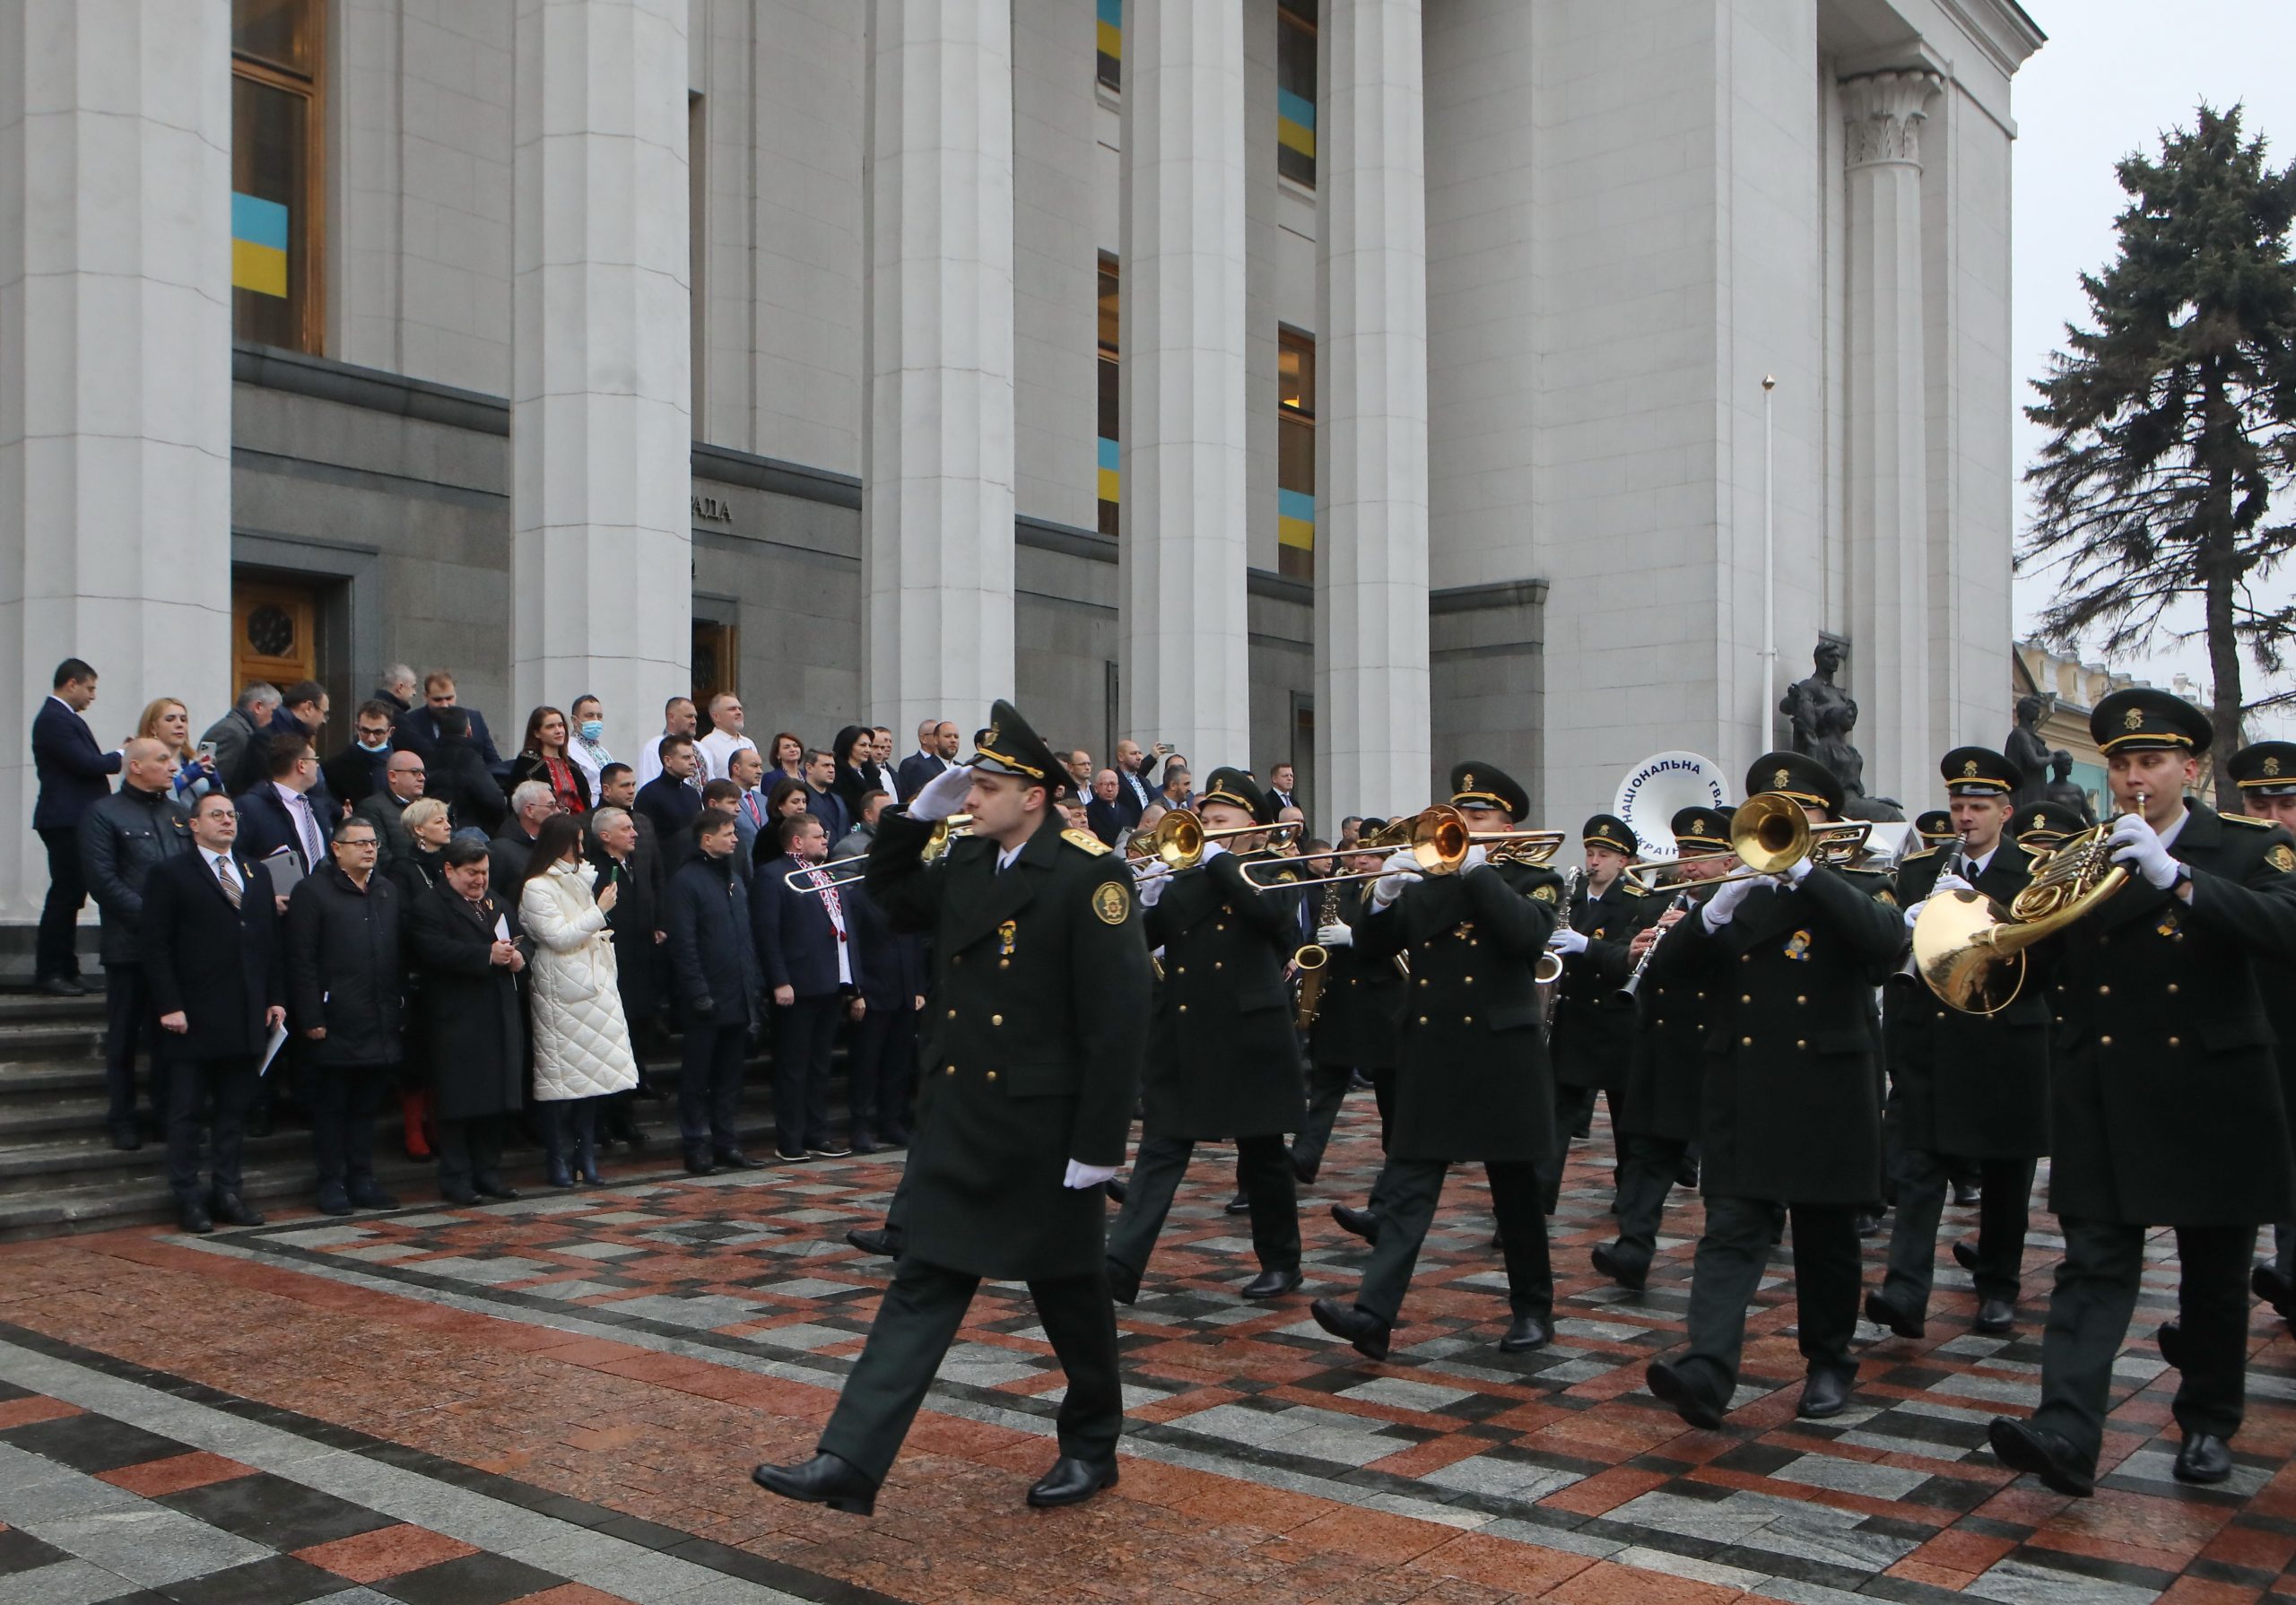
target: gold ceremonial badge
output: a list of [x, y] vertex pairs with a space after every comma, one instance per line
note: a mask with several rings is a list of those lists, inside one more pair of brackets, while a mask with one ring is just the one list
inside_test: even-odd
[[1128, 899], [1123, 888], [1113, 881], [1103, 881], [1097, 886], [1092, 894], [1092, 908], [1098, 917], [1109, 925], [1123, 924], [1128, 911]]

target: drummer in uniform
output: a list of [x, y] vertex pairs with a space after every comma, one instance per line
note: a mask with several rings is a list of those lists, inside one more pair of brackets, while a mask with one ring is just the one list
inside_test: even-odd
[[[1980, 1228], [1972, 1266], [1978, 1301], [1973, 1330], [1996, 1335], [2013, 1328], [2036, 1158], [2048, 1151], [2048, 1004], [2040, 986], [2030, 984], [1995, 1014], [1969, 1014], [1948, 1007], [1909, 968], [1892, 977], [1886, 989], [1885, 1036], [1893, 1085], [1895, 1210], [1885, 1282], [1866, 1297], [1866, 1316], [1902, 1338], [1922, 1337], [1934, 1275], [1937, 1228], [1955, 1165], [1974, 1165], [1981, 1185]], [[1900, 867], [1896, 889], [1909, 937], [1931, 897], [1971, 889], [2005, 908], [2031, 881], [2031, 856], [2005, 833], [2021, 774], [2004, 754], [1972, 745], [1948, 751], [1940, 765], [1956, 830], [1949, 845], [1909, 856]]]
[[1697, 1145], [1709, 1016], [1705, 990], [1681, 963], [1682, 944], [1649, 950], [1712, 894], [1705, 883], [1738, 867], [1729, 835], [1729, 810], [1694, 805], [1677, 811], [1669, 822], [1679, 851], [1673, 888], [1648, 899], [1658, 913], [1633, 935], [1629, 953], [1642, 973], [1630, 1002], [1614, 994], [1611, 1006], [1626, 1013], [1633, 1027], [1625, 1099], [1619, 1124], [1624, 1153], [1618, 1193], [1618, 1238], [1591, 1250], [1594, 1269], [1619, 1285], [1638, 1291], [1645, 1287], [1666, 1200], [1673, 1185], [1697, 1185]]
[[[1397, 1068], [1390, 1156], [1375, 1193], [1381, 1202], [1370, 1262], [1353, 1302], [1317, 1298], [1310, 1310], [1318, 1324], [1372, 1359], [1382, 1360], [1450, 1164], [1483, 1160], [1503, 1244], [1512, 1319], [1499, 1346], [1509, 1352], [1540, 1348], [1551, 1340], [1553, 1288], [1539, 1184], [1554, 1136], [1554, 1099], [1534, 970], [1559, 917], [1561, 878], [1543, 865], [1485, 862], [1490, 849], [1477, 842], [1457, 873], [1423, 877], [1397, 869], [1376, 882], [1370, 907], [1353, 933], [1356, 948], [1380, 962], [1406, 954], [1410, 971]], [[1471, 760], [1453, 769], [1451, 801], [1475, 836], [1504, 834], [1528, 811], [1524, 788], [1495, 766]]]
[[2186, 1482], [2222, 1483], [2233, 1469], [2229, 1443], [2243, 1420], [2250, 1257], [2258, 1226], [2296, 1215], [2296, 1171], [2266, 992], [2296, 959], [2296, 841], [2282, 826], [2217, 812], [2187, 793], [2213, 733], [2206, 714], [2166, 690], [2137, 686], [2108, 693], [2091, 712], [2092, 735], [2106, 757], [2116, 818], [2104, 846], [2130, 881], [2100, 907], [2046, 939], [2052, 1018], [2050, 1203], [2065, 1241], [2043, 1340], [2039, 1405], [2030, 1418], [1995, 1418], [1988, 1436], [2000, 1460], [2066, 1496], [2092, 1493], [2115, 1364], [2139, 1297], [2148, 1236], [2161, 1226], [2174, 1227], [2180, 1278], [2178, 1337], [2162, 1353], [2182, 1374], [2171, 1410], [2185, 1436], [2172, 1471]]
[[[891, 1282], [810, 1462], [756, 1467], [752, 1480], [781, 1497], [866, 1515], [981, 1280], [1024, 1280], [1068, 1384], [1057, 1417], [1058, 1460], [1027, 1496], [1032, 1506], [1074, 1505], [1114, 1484], [1123, 1412], [1113, 1309], [1104, 1273], [1105, 1182], [1123, 1160], [1148, 1032], [1150, 963], [1129, 873], [1095, 837], [1065, 827], [1054, 803], [1062, 773], [1048, 747], [1010, 703], [997, 701], [973, 759], [929, 782], [906, 807], [882, 816], [866, 869], [869, 889], [897, 930], [931, 934], [935, 974], [923, 1051], [918, 1118], [902, 1184], [906, 1236]], [[935, 824], [960, 811], [971, 815], [970, 831], [929, 867], [921, 855]]]
[[[1706, 990], [1710, 1013], [1700, 1127], [1705, 1228], [1696, 1251], [1687, 1323], [1690, 1349], [1680, 1359], [1652, 1361], [1647, 1375], [1651, 1392], [1695, 1427], [1718, 1426], [1738, 1381], [1746, 1314], [1766, 1269], [1769, 1252], [1789, 1212], [1799, 1336], [1807, 1376], [1796, 1413], [1814, 1419], [1840, 1413], [1857, 1370], [1849, 1348], [1857, 1328], [1861, 1271], [1857, 1212], [1880, 1192], [1880, 1087], [1873, 990], [1898, 960], [1903, 927], [1894, 909], [1811, 853], [1779, 874], [1724, 883], [1668, 935], [1665, 955], [1693, 987]], [[1756, 760], [1745, 782], [1748, 794], [1779, 792], [1801, 805], [1813, 824], [1832, 820], [1844, 801], [1839, 780], [1808, 755], [1774, 751]]]
[[1542, 1182], [1544, 1207], [1551, 1213], [1557, 1205], [1572, 1133], [1588, 1124], [1598, 1090], [1608, 1106], [1613, 1126], [1614, 1184], [1623, 1150], [1618, 1125], [1635, 1020], [1631, 1013], [1611, 1006], [1611, 999], [1632, 967], [1629, 944], [1640, 927], [1664, 906], [1637, 895], [1623, 878], [1639, 846], [1630, 826], [1618, 816], [1601, 812], [1587, 820], [1581, 834], [1585, 872], [1571, 891], [1570, 905], [1550, 940], [1550, 949], [1561, 959], [1548, 1043], [1557, 1094], [1556, 1141]]

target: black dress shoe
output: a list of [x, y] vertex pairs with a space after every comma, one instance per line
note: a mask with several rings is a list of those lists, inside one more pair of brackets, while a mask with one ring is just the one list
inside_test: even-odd
[[485, 1199], [500, 1202], [517, 1201], [521, 1195], [518, 1191], [505, 1184], [497, 1177], [475, 1178], [474, 1184], [478, 1193]]
[[1371, 1360], [1384, 1361], [1388, 1358], [1392, 1328], [1391, 1323], [1355, 1306], [1342, 1304], [1332, 1298], [1318, 1298], [1311, 1304], [1310, 1312], [1317, 1323], [1330, 1334], [1347, 1340], [1357, 1351]]
[[1380, 1219], [1375, 1211], [1369, 1209], [1358, 1209], [1335, 1203], [1329, 1208], [1332, 1219], [1343, 1229], [1361, 1238], [1367, 1243], [1377, 1245]]
[[2180, 1371], [2186, 1369], [2186, 1352], [2182, 1346], [2182, 1335], [2180, 1323], [2172, 1320], [2162, 1324], [2154, 1333], [2154, 1340], [2165, 1364]]
[[257, 1227], [265, 1224], [265, 1216], [246, 1205], [237, 1193], [218, 1193], [213, 1197], [208, 1210], [216, 1222], [236, 1227]]
[[1698, 1160], [1687, 1159], [1677, 1168], [1674, 1178], [1674, 1185], [1691, 1191], [1697, 1191], [1700, 1182], [1700, 1166]]
[[1975, 1246], [1967, 1239], [1954, 1241], [1952, 1246], [1952, 1253], [1957, 1265], [1974, 1275], [1979, 1268], [1978, 1254]]
[[1552, 1340], [1551, 1323], [1546, 1318], [1535, 1315], [1523, 1315], [1514, 1318], [1497, 1346], [1504, 1352], [1523, 1352], [1544, 1347]]
[[2260, 1262], [2253, 1267], [2250, 1285], [2251, 1290], [2257, 1299], [2269, 1305], [2284, 1317], [2289, 1317], [2292, 1309], [2296, 1309], [2296, 1286], [2270, 1262]]
[[1296, 1290], [1302, 1283], [1302, 1274], [1298, 1269], [1264, 1271], [1240, 1289], [1240, 1296], [1246, 1299], [1261, 1300], [1276, 1297]]
[[1988, 1429], [1990, 1445], [1998, 1459], [2016, 1471], [2036, 1476], [2053, 1490], [2072, 1497], [2091, 1497], [2093, 1494], [2093, 1473], [2082, 1468], [2074, 1447], [2054, 1432], [2032, 1426], [2029, 1421], [2008, 1418], [1993, 1418]]
[[111, 1141], [114, 1150], [121, 1151], [135, 1151], [140, 1150], [144, 1141], [141, 1132], [133, 1123], [114, 1125], [111, 1130]]
[[38, 983], [38, 990], [48, 995], [62, 997], [80, 997], [87, 995], [88, 989], [75, 978], [65, 976], [53, 976]]
[[697, 1176], [714, 1175], [717, 1167], [706, 1151], [689, 1149], [684, 1154], [683, 1164], [687, 1174]]
[[1103, 1192], [1108, 1198], [1121, 1204], [1126, 1199], [1129, 1184], [1124, 1178], [1111, 1177], [1103, 1184]]
[[2234, 1465], [2225, 1439], [2205, 1433], [2191, 1433], [2187, 1435], [2174, 1462], [2173, 1474], [2179, 1480], [2200, 1484], [2222, 1483], [2229, 1479]]
[[332, 1217], [348, 1216], [353, 1212], [353, 1207], [347, 1194], [340, 1191], [332, 1190], [320, 1193], [317, 1200], [317, 1208], [320, 1213]]
[[713, 1157], [716, 1168], [733, 1170], [750, 1170], [762, 1167], [762, 1162], [752, 1159], [738, 1148], [716, 1150]]
[[1672, 1408], [1687, 1425], [1704, 1430], [1716, 1430], [1721, 1426], [1724, 1408], [1672, 1363], [1661, 1360], [1650, 1362], [1646, 1370], [1646, 1384], [1652, 1394]]
[[1804, 1418], [1824, 1419], [1839, 1414], [1847, 1407], [1854, 1377], [1846, 1376], [1836, 1371], [1825, 1370], [1810, 1373], [1796, 1406], [1796, 1415]]
[[1952, 1201], [1954, 1205], [1964, 1207], [1976, 1205], [1981, 1202], [1983, 1190], [1977, 1183], [1966, 1181], [1955, 1181], [1952, 1187]]
[[179, 1228], [184, 1232], [200, 1235], [211, 1234], [214, 1228], [214, 1223], [204, 1204], [197, 1201], [184, 1201], [178, 1203], [178, 1219]]
[[1878, 1235], [1881, 1228], [1882, 1219], [1879, 1213], [1861, 1210], [1856, 1216], [1857, 1235], [1862, 1239]]
[[880, 1150], [880, 1144], [871, 1138], [865, 1135], [856, 1137], [852, 1141], [849, 1151], [852, 1155], [858, 1156], [873, 1155]]
[[1636, 1266], [1613, 1244], [1597, 1245], [1591, 1252], [1592, 1263], [1597, 1271], [1620, 1287], [1637, 1291], [1644, 1290], [1647, 1285], [1648, 1265]]
[[373, 1184], [352, 1188], [350, 1194], [351, 1202], [358, 1208], [386, 1210], [397, 1209], [401, 1203], [397, 1197]]
[[2013, 1300], [1996, 1297], [1981, 1299], [1972, 1330], [1982, 1334], [1996, 1335], [2008, 1332], [2013, 1330], [2015, 1320], [2015, 1306]]
[[1223, 1213], [1232, 1216], [1249, 1214], [1250, 1203], [1248, 1193], [1239, 1190], [1223, 1208]]
[[1898, 1337], [1917, 1340], [1925, 1335], [1926, 1321], [1909, 1313], [1878, 1289], [1866, 1293], [1864, 1303], [1864, 1310], [1867, 1319], [1887, 1329]]
[[441, 1198], [446, 1203], [460, 1207], [466, 1207], [477, 1204], [480, 1201], [479, 1195], [474, 1189], [465, 1186], [442, 1186], [440, 1190]]
[[1095, 1462], [1063, 1455], [1029, 1491], [1026, 1503], [1033, 1508], [1054, 1508], [1079, 1504], [1118, 1482], [1118, 1471], [1115, 1462]]
[[1110, 1258], [1106, 1262], [1106, 1273], [1112, 1298], [1117, 1302], [1129, 1306], [1136, 1303], [1140, 1292], [1141, 1272], [1129, 1268]]
[[846, 1241], [852, 1246], [865, 1253], [882, 1257], [899, 1259], [902, 1245], [900, 1234], [894, 1228], [888, 1227], [878, 1228], [855, 1228], [846, 1233]]
[[821, 1452], [809, 1461], [791, 1466], [759, 1465], [752, 1470], [752, 1480], [761, 1488], [796, 1501], [827, 1505], [834, 1510], [866, 1516], [873, 1514], [877, 1488], [860, 1471], [834, 1454]]

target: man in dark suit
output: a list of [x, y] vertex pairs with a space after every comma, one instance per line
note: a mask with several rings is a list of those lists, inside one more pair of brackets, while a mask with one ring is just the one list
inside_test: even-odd
[[[143, 963], [170, 1065], [168, 1174], [184, 1231], [210, 1232], [217, 1219], [232, 1226], [258, 1226], [264, 1219], [239, 1199], [242, 1123], [270, 1032], [285, 1021], [285, 984], [278, 938], [279, 921], [268, 873], [254, 858], [237, 853], [238, 817], [232, 799], [214, 792], [197, 799], [190, 825], [196, 851], [176, 855], [153, 871], [146, 883], [140, 933]], [[198, 1164], [200, 1112], [212, 1102], [213, 1157], [209, 1187], [201, 1186]]]
[[[424, 678], [424, 704], [411, 709], [397, 720], [394, 738], [396, 745], [419, 752], [429, 763], [433, 760], [444, 724], [439, 716], [447, 709], [459, 707], [455, 681], [445, 670], [432, 670]], [[487, 769], [492, 770], [501, 763], [482, 711], [474, 707], [462, 709], [468, 739]], [[474, 822], [457, 819], [457, 825]]]
[[698, 761], [692, 737], [686, 735], [665, 735], [658, 742], [661, 772], [638, 788], [633, 803], [636, 812], [651, 822], [665, 855], [665, 865], [673, 874], [695, 852], [692, 825], [702, 811], [703, 801], [695, 777]]
[[387, 755], [383, 787], [357, 804], [353, 812], [370, 820], [377, 828], [380, 846], [378, 866], [386, 871], [393, 860], [413, 849], [402, 816], [407, 804], [423, 795], [428, 776], [423, 759], [413, 752], [397, 749]]
[[[663, 985], [661, 902], [663, 883], [660, 857], [648, 822], [623, 805], [604, 802], [586, 819], [591, 841], [590, 861], [597, 872], [596, 890], [611, 884], [620, 889], [606, 925], [613, 934], [618, 989], [643, 1088], [647, 1054], [658, 1036]], [[636, 1088], [608, 1097], [597, 1128], [602, 1142], [623, 1141], [635, 1150], [644, 1146], [632, 1107], [640, 1089]], [[632, 774], [627, 766], [608, 766], [626, 778]]]
[[318, 778], [318, 763], [309, 744], [295, 737], [274, 736], [269, 751], [269, 779], [239, 797], [238, 851], [250, 859], [264, 859], [283, 848], [290, 853], [303, 875], [327, 859], [330, 822], [312, 802], [309, 795]]
[[322, 767], [322, 779], [327, 792], [340, 806], [355, 809], [361, 802], [385, 789], [387, 762], [393, 751], [393, 711], [388, 704], [371, 699], [357, 708], [353, 740]]
[[499, 904], [518, 904], [530, 860], [543, 824], [557, 811], [559, 804], [546, 782], [531, 780], [521, 783], [511, 794], [511, 815], [490, 843], [490, 889]]
[[1286, 760], [1271, 765], [1269, 787], [1266, 795], [1280, 818], [1282, 810], [1302, 807], [1296, 795], [1296, 772], [1293, 765]]
[[509, 816], [502, 787], [491, 774], [469, 724], [471, 711], [451, 706], [430, 711], [434, 733], [427, 747], [404, 746], [422, 758], [426, 768], [425, 794], [448, 803], [457, 832], [474, 830], [491, 839]]
[[753, 881], [750, 894], [752, 933], [762, 984], [772, 993], [775, 1031], [773, 1104], [779, 1158], [785, 1161], [844, 1155], [851, 1150], [834, 1144], [829, 1134], [828, 1089], [831, 1056], [839, 1019], [862, 1018], [860, 959], [851, 940], [843, 893], [830, 884], [831, 873], [819, 871], [799, 881], [823, 889], [805, 891], [787, 883], [789, 872], [822, 863], [828, 857], [827, 837], [819, 819], [802, 814], [777, 822], [783, 856], [769, 861]]
[[[738, 1109], [755, 979], [752, 930], [743, 882], [733, 858], [736, 837], [731, 815], [712, 811], [697, 814], [687, 829], [690, 855], [669, 879], [663, 911], [667, 971], [685, 1023], [678, 1099], [684, 1162], [689, 1174], [707, 1175], [720, 1167], [744, 1169], [757, 1167], [739, 1148]], [[691, 762], [690, 738], [663, 738], [684, 742], [679, 757]]]
[[903, 802], [912, 800], [924, 785], [941, 774], [957, 767], [955, 756], [959, 742], [957, 727], [950, 721], [927, 719], [918, 725], [918, 750], [900, 762], [895, 776], [896, 787]]
[[83, 660], [68, 657], [55, 669], [52, 692], [32, 720], [31, 750], [39, 787], [32, 824], [47, 852], [49, 883], [37, 933], [35, 981], [39, 989], [56, 995], [83, 996], [74, 944], [77, 920], [86, 898], [77, 833], [83, 813], [110, 791], [107, 777], [122, 770], [123, 753], [101, 750], [83, 715], [97, 696], [97, 672]]
[[[105, 975], [107, 1007], [106, 1053], [109, 1117], [115, 1149], [132, 1151], [143, 1143], [135, 1115], [135, 1067], [138, 1043], [156, 1051], [149, 995], [141, 963], [139, 928], [145, 885], [154, 867], [192, 848], [185, 810], [170, 794], [175, 757], [160, 741], [141, 737], [126, 743], [126, 772], [118, 791], [95, 802], [83, 816], [79, 830], [83, 873], [101, 915], [100, 955]], [[150, 1096], [155, 1122], [164, 1133], [167, 1110], [163, 1059], [154, 1051]]]
[[1119, 781], [1116, 804], [1120, 821], [1126, 830], [1137, 826], [1145, 809], [1155, 800], [1155, 789], [1149, 777], [1154, 759], [1127, 737], [1118, 742], [1114, 766]]
[[1112, 848], [1119, 846], [1128, 828], [1120, 800], [1121, 785], [1117, 772], [1113, 768], [1100, 770], [1093, 778], [1090, 798], [1086, 804], [1086, 815], [1091, 829], [1097, 838]]
[[[307, 681], [288, 688], [267, 728], [257, 733], [248, 747], [248, 762], [257, 775], [270, 775], [270, 749], [274, 745], [299, 740], [310, 746], [316, 761], [320, 737], [331, 712], [331, 701], [325, 689], [316, 681]], [[307, 794], [325, 838], [341, 811], [322, 770], [316, 762]]]

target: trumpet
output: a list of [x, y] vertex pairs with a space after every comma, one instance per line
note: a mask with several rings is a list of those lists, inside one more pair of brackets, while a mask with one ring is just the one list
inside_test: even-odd
[[1850, 862], [1865, 846], [1872, 827], [1861, 820], [1812, 825], [1799, 802], [1778, 792], [1760, 793], [1737, 808], [1731, 822], [1731, 853], [1694, 855], [1672, 861], [1632, 865], [1624, 873], [1629, 889], [1646, 896], [1660, 889], [1656, 877], [1689, 864], [1714, 863], [1735, 857], [1745, 867], [1699, 883], [1708, 887], [1779, 874], [1802, 860], [1839, 867]]
[[1291, 889], [1378, 879], [1397, 871], [1428, 876], [1458, 873], [1471, 847], [1483, 846], [1487, 862], [1538, 864], [1549, 861], [1565, 840], [1564, 832], [1544, 830], [1519, 830], [1478, 836], [1470, 831], [1458, 809], [1440, 802], [1360, 840], [1352, 853], [1387, 852], [1410, 860], [1377, 870], [1282, 881], [1265, 881], [1253, 876], [1254, 863], [1243, 866], [1246, 880], [1258, 891]]
[[1126, 844], [1126, 857], [1136, 878], [1144, 881], [1194, 867], [1201, 862], [1206, 842], [1263, 833], [1272, 841], [1294, 837], [1304, 829], [1300, 821], [1206, 829], [1196, 811], [1181, 808], [1164, 814], [1144, 837], [1136, 835]]
[[[864, 853], [792, 870], [784, 874], [785, 884], [802, 894], [816, 893], [862, 881], [865, 875], [860, 871], [841, 874], [833, 872], [845, 866], [865, 863], [868, 855]], [[970, 835], [970, 815], [951, 815], [938, 821], [926, 844], [919, 850], [920, 862], [929, 865], [945, 857], [952, 840]], [[815, 881], [811, 877], [828, 873], [827, 881]]]

